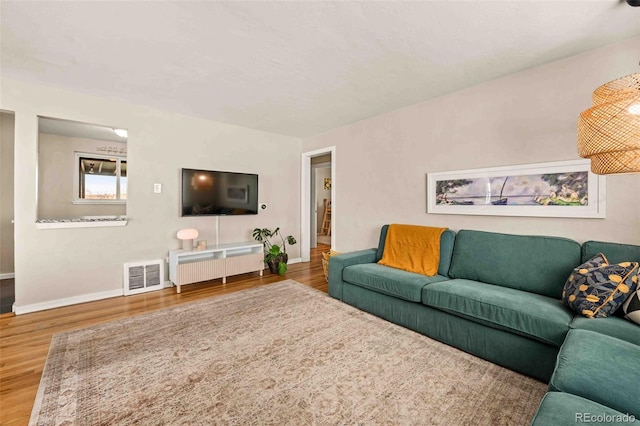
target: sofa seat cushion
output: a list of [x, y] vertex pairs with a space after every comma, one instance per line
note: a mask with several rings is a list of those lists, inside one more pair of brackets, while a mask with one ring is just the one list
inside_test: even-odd
[[424, 286], [431, 283], [447, 280], [449, 278], [439, 275], [429, 276], [408, 272], [393, 268], [373, 263], [348, 266], [343, 270], [343, 280], [355, 285], [405, 300], [419, 303], [421, 300], [421, 291]]
[[637, 374], [640, 369], [640, 346], [612, 337], [603, 335], [589, 330], [579, 330], [573, 329], [568, 334], [559, 352], [555, 370], [549, 383], [549, 390], [570, 393], [594, 401], [623, 413], [629, 413], [640, 419], [640, 404], [638, 404], [638, 395], [640, 395], [640, 384]]
[[575, 329], [588, 330], [627, 341], [636, 345], [640, 346], [640, 328], [639, 326], [625, 319], [619, 317], [597, 318], [590, 319], [580, 315], [576, 315], [570, 325], [570, 329]]
[[462, 279], [456, 279], [432, 284], [422, 289], [422, 303], [429, 306], [496, 328], [516, 333], [557, 347], [561, 346], [569, 329], [569, 325], [573, 317], [573, 313], [562, 305], [560, 301], [549, 297], [500, 286]]
[[581, 397], [563, 392], [548, 392], [543, 398], [532, 421], [531, 426], [574, 426], [578, 424], [584, 423], [601, 426], [614, 424], [619, 425], [640, 425], [640, 421], [629, 415]]

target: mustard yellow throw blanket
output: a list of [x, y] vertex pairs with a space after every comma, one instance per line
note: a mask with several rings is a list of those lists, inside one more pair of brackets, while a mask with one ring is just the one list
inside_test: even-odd
[[440, 257], [440, 238], [442, 234], [448, 228], [439, 228], [411, 225], [391, 224], [388, 228], [383, 255], [378, 264], [429, 276], [433, 276], [437, 274]]

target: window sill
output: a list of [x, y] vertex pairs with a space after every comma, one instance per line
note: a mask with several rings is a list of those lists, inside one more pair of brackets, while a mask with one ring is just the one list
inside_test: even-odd
[[72, 203], [74, 205], [126, 205], [126, 200], [73, 200]]
[[57, 219], [41, 219], [36, 221], [36, 225], [38, 229], [52, 229], [75, 228], [85, 228], [126, 226], [128, 222], [128, 219], [123, 217], [112, 217], [96, 218], [91, 218]]

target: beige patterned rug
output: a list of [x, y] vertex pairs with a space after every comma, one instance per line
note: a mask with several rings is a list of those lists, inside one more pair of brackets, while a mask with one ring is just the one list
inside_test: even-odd
[[308, 287], [290, 280], [54, 336], [32, 413], [31, 424], [57, 425], [140, 424], [146, 425], [211, 424], [332, 425], [336, 424], [425, 425], [527, 425], [546, 389], [545, 384], [495, 365], [358, 310]]

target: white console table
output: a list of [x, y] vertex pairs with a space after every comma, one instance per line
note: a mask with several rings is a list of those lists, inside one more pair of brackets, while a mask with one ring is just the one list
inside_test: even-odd
[[169, 279], [176, 285], [177, 293], [181, 293], [181, 286], [192, 283], [222, 278], [222, 282], [226, 284], [226, 277], [251, 272], [259, 271], [262, 277], [264, 266], [263, 244], [258, 242], [243, 242], [241, 243], [232, 243], [219, 245], [202, 250], [186, 250], [178, 249], [169, 251]]

